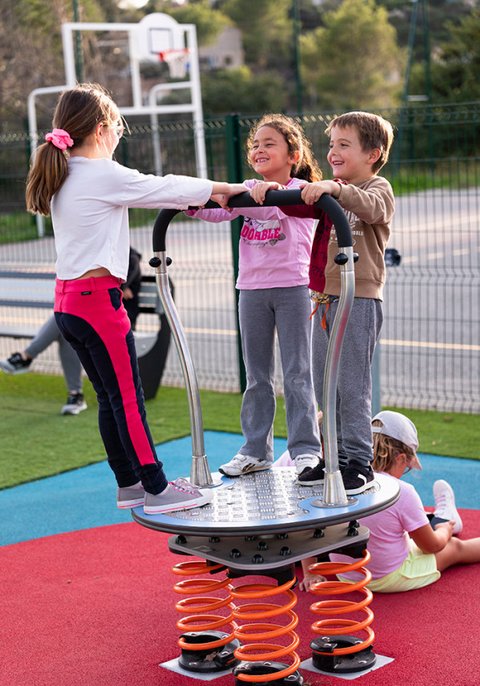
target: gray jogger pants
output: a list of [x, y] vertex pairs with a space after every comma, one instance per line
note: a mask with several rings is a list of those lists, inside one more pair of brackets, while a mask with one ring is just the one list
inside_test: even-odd
[[52, 314], [39, 330], [25, 351], [32, 359], [36, 357], [54, 342], [58, 342], [59, 348], [59, 355], [68, 391], [77, 393], [82, 391], [82, 366], [77, 354], [70, 344], [65, 339], [61, 333], [57, 325], [54, 314]]
[[307, 286], [251, 290], [241, 290], [239, 302], [239, 314], [243, 354], [247, 377], [247, 388], [244, 394], [241, 413], [241, 424], [245, 441], [239, 452], [269, 462], [273, 462], [273, 424], [276, 406], [274, 383], [274, 353], [275, 329], [278, 337], [284, 381], [284, 389], [289, 452], [293, 459], [301, 454], [321, 455], [321, 451], [315, 398], [313, 388], [311, 361], [311, 303]]
[[[378, 300], [365, 298], [354, 298], [354, 302], [345, 332], [339, 368], [337, 394], [337, 433], [339, 462], [341, 467], [352, 461], [365, 466], [373, 460], [373, 449], [371, 425], [372, 381], [371, 375], [372, 359], [383, 321], [382, 303]], [[314, 317], [313, 332], [313, 372], [316, 398], [323, 411], [323, 385], [326, 354], [330, 334], [339, 300], [335, 300], [328, 305], [320, 305]], [[321, 322], [325, 314], [326, 330], [322, 328]]]

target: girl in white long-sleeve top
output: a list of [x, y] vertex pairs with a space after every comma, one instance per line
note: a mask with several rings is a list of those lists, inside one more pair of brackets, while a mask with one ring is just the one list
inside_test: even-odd
[[57, 256], [54, 312], [59, 329], [76, 351], [96, 391], [99, 407], [99, 426], [109, 464], [115, 475], [118, 487], [117, 503], [122, 509], [144, 504], [145, 513], [153, 514], [197, 507], [209, 502], [210, 496], [181, 479], [169, 483], [158, 459], [147, 422], [143, 395], [131, 326], [122, 301], [121, 284], [126, 280], [129, 256], [128, 207], [185, 209], [190, 205], [201, 205], [217, 194], [220, 202], [246, 189], [240, 184], [219, 183], [204, 179], [170, 175], [164, 177], [142, 174], [111, 160], [123, 132], [124, 125], [117, 106], [104, 89], [96, 84], [81, 84], [61, 94], [54, 114], [53, 129], [36, 152], [27, 182], [26, 200], [28, 211], [52, 216]]

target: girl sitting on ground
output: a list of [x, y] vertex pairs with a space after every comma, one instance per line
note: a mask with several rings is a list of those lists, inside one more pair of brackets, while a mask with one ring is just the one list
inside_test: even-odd
[[[455, 506], [455, 495], [450, 485], [441, 478], [432, 485], [435, 504], [433, 516], [426, 513], [419, 495], [412, 485], [400, 480], [403, 475], [411, 469], [422, 469], [416, 453], [418, 446], [417, 431], [414, 424], [400, 412], [383, 411], [372, 419], [374, 470], [399, 481], [400, 496], [396, 503], [381, 512], [362, 518], [361, 523], [371, 531], [368, 546], [371, 557], [368, 567], [373, 577], [368, 586], [372, 591], [383, 593], [395, 593], [422, 588], [438, 581], [443, 571], [455, 565], [480, 562], [480, 538], [461, 540], [455, 536], [463, 530], [462, 520]], [[307, 590], [317, 581], [323, 579], [312, 573], [313, 558], [301, 561], [306, 575], [302, 586]], [[329, 558], [334, 562], [351, 562], [353, 558], [333, 552]], [[356, 581], [360, 575], [353, 573], [339, 577], [345, 580]]]
[[[462, 532], [463, 524], [455, 505], [454, 491], [446, 481], [440, 479], [434, 483], [433, 490], [435, 509], [433, 517], [428, 515], [414, 486], [400, 480], [403, 474], [412, 469], [422, 469], [417, 456], [418, 440], [416, 427], [407, 417], [397, 412], [383, 411], [376, 415], [372, 421], [374, 449], [373, 470], [399, 481], [400, 496], [396, 503], [384, 510], [360, 520], [370, 531], [368, 547], [372, 557], [368, 567], [373, 576], [368, 586], [372, 591], [390, 593], [418, 589], [436, 582], [444, 570], [455, 565], [480, 563], [480, 538], [461, 540], [454, 536]], [[331, 561], [351, 561], [349, 557], [338, 554], [330, 554]], [[355, 576], [353, 572], [348, 578], [353, 580]]]

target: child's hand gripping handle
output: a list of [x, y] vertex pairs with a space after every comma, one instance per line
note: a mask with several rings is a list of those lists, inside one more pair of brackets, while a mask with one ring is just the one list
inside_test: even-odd
[[[271, 190], [267, 192], [262, 206], [276, 206], [289, 208], [288, 214], [294, 216], [291, 206], [300, 206], [299, 216], [308, 216], [317, 217], [322, 211], [328, 215], [335, 227], [339, 248], [353, 247], [350, 225], [343, 210], [339, 204], [332, 196], [325, 194], [313, 205], [308, 206], [302, 201], [300, 188], [292, 190]], [[165, 251], [165, 236], [170, 222], [180, 210], [163, 209], [158, 214], [153, 231], [153, 252], [160, 252]], [[261, 207], [254, 201], [249, 192], [245, 192], [231, 197], [228, 203], [229, 207], [236, 208]], [[219, 208], [218, 204], [211, 201], [206, 203], [205, 208]]]

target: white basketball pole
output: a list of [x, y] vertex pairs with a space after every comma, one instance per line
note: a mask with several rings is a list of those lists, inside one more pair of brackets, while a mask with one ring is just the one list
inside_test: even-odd
[[[160, 142], [158, 131], [158, 115], [162, 114], [191, 113], [193, 120], [193, 127], [197, 174], [200, 177], [207, 178], [207, 166], [198, 51], [195, 24], [178, 24], [178, 30], [182, 32], [188, 49], [189, 77], [187, 81], [159, 84], [153, 87], [148, 94], [147, 103], [143, 102], [141, 86], [140, 59], [138, 52], [138, 37], [139, 23], [99, 23], [67, 22], [61, 25], [65, 75], [65, 85], [40, 88], [33, 90], [28, 97], [28, 116], [30, 140], [32, 153], [36, 150], [38, 142], [37, 120], [35, 100], [38, 95], [63, 91], [76, 85], [77, 81], [75, 58], [74, 33], [78, 31], [107, 31], [127, 32], [129, 45], [133, 105], [129, 107], [120, 107], [121, 115], [150, 115], [153, 126], [153, 144], [156, 173], [162, 173]], [[191, 96], [191, 103], [171, 105], [157, 104], [157, 97], [160, 92], [189, 88]], [[37, 214], [37, 230], [39, 237], [44, 235], [44, 218]], [[160, 13], [158, 17], [159, 26], [167, 20]], [[150, 23], [155, 26], [153, 15]], [[173, 18], [168, 18], [170, 25]]]
[[[63, 85], [60, 86], [43, 87], [32, 90], [28, 96], [27, 105], [29, 130], [29, 134], [31, 155], [33, 156], [38, 146], [38, 134], [36, 110], [36, 98], [38, 95], [55, 93], [63, 91], [67, 86]], [[43, 237], [45, 234], [45, 226], [44, 217], [39, 214], [35, 215], [38, 237]]]
[[184, 26], [187, 33], [187, 39], [190, 56], [189, 64], [193, 110], [194, 131], [197, 166], [197, 173], [199, 177], [207, 178], [207, 166], [205, 142], [204, 131], [203, 110], [202, 105], [200, 76], [198, 50], [195, 25], [188, 24]]

